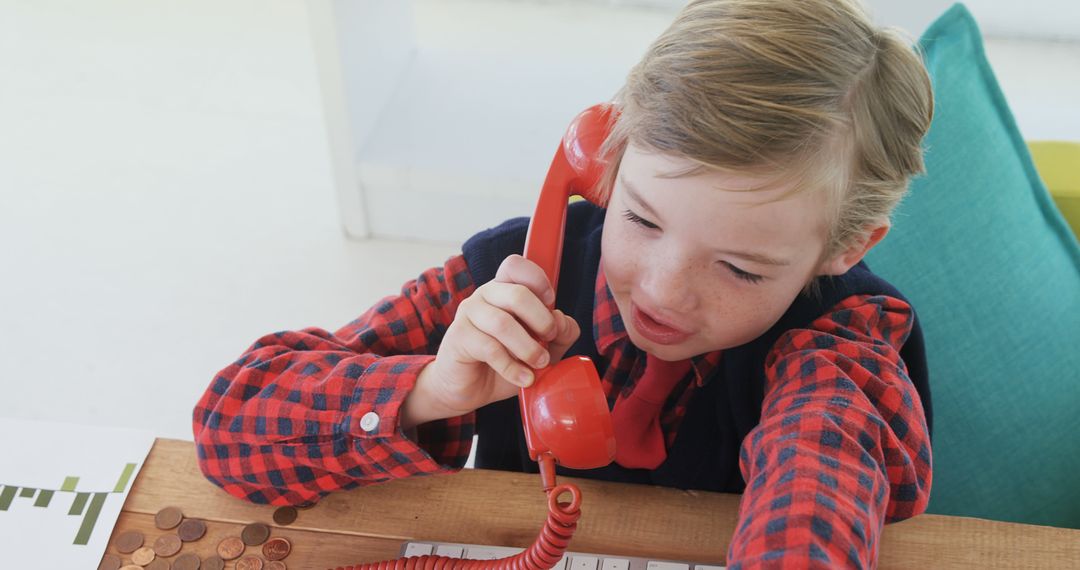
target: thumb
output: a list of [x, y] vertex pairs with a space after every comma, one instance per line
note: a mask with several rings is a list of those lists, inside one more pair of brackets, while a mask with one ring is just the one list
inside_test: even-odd
[[555, 339], [549, 343], [548, 348], [551, 363], [557, 363], [580, 336], [580, 329], [576, 321], [571, 317], [556, 309], [554, 312], [559, 325], [559, 331]]

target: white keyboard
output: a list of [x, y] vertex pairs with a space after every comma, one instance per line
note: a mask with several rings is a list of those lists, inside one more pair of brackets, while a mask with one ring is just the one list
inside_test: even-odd
[[[583, 553], [567, 551], [559, 563], [554, 566], [552, 570], [725, 570], [726, 567], [688, 562], [620, 556]], [[439, 555], [448, 557], [487, 560], [502, 558], [522, 552], [525, 549], [480, 545], [433, 542], [409, 541], [402, 544], [401, 556]]]

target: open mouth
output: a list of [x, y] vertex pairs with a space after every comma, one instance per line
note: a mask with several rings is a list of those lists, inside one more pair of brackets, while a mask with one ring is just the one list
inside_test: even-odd
[[632, 324], [640, 335], [652, 342], [665, 345], [676, 344], [685, 341], [691, 334], [660, 321], [641, 309], [631, 301]]

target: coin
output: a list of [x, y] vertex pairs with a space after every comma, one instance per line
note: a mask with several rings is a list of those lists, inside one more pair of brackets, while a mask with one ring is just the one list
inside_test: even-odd
[[264, 566], [264, 570], [287, 570], [287, 567], [284, 561], [276, 560], [278, 561], [270, 561]]
[[122, 562], [121, 558], [113, 554], [106, 553], [103, 557], [98, 567], [98, 570], [118, 570], [122, 567]]
[[222, 540], [217, 547], [217, 553], [223, 560], [232, 560], [237, 558], [245, 551], [245, 544], [239, 537], [231, 536]]
[[242, 530], [241, 537], [245, 545], [254, 546], [259, 545], [265, 542], [268, 538], [270, 533], [270, 529], [266, 524], [260, 523], [253, 523], [248, 525]]
[[276, 510], [273, 515], [273, 519], [278, 525], [285, 526], [289, 525], [296, 520], [298, 513], [295, 507], [281, 507]]
[[171, 570], [171, 564], [166, 560], [162, 558], [156, 558], [145, 566], [143, 570]]
[[239, 560], [235, 566], [236, 570], [263, 570], [263, 563], [262, 559], [256, 556], [246, 556]]
[[129, 554], [133, 552], [143, 545], [144, 537], [142, 533], [138, 531], [132, 530], [122, 533], [117, 537], [115, 545], [119, 552], [125, 554]]
[[[201, 561], [198, 555], [188, 552], [180, 555], [173, 561], [172, 568], [174, 570], [200, 570]], [[218, 567], [218, 570], [222, 570], [225, 562], [222, 562], [222, 566]]]
[[179, 525], [183, 519], [183, 515], [179, 508], [170, 506], [162, 509], [155, 516], [155, 526], [161, 530], [167, 530], [172, 529]]
[[186, 519], [179, 525], [178, 532], [179, 538], [184, 542], [191, 542], [202, 538], [206, 531], [206, 526], [204, 522], [197, 519]]
[[291, 551], [291, 543], [286, 539], [282, 537], [276, 537], [271, 539], [263, 545], [263, 554], [269, 561], [281, 560], [287, 557]]
[[201, 566], [201, 570], [223, 570], [225, 566], [225, 562], [219, 555], [213, 555], [203, 561]]
[[142, 566], [132, 564], [130, 565], [126, 565], [121, 567], [120, 570], [144, 570]]
[[141, 566], [145, 566], [155, 559], [155, 555], [154, 550], [150, 547], [145, 546], [136, 550], [131, 556], [133, 563]]
[[158, 556], [165, 557], [169, 557], [174, 555], [179, 552], [182, 546], [182, 542], [179, 536], [175, 534], [166, 534], [157, 538], [153, 546], [153, 550]]

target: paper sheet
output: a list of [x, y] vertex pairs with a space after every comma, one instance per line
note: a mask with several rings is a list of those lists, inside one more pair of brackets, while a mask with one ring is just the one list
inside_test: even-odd
[[152, 433], [135, 430], [0, 418], [0, 550], [3, 560], [0, 566], [14, 568], [96, 568], [105, 551], [106, 545], [126, 497], [154, 441]]

